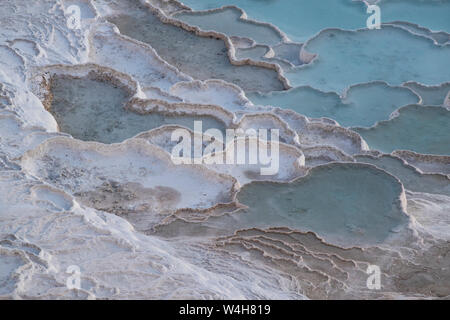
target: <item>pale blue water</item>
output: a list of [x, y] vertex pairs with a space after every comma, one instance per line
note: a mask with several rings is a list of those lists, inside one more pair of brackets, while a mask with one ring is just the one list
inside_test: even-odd
[[447, 95], [450, 91], [450, 82], [439, 86], [433, 87], [429, 87], [415, 83], [409, 83], [405, 85], [410, 88], [419, 94], [423, 101], [422, 103], [425, 105], [431, 105], [442, 106]]
[[[229, 35], [251, 38], [258, 44], [272, 46], [276, 58], [285, 58], [279, 64], [293, 88], [286, 91], [247, 92], [247, 97], [256, 105], [269, 105], [292, 110], [312, 118], [326, 117], [337, 121], [340, 125], [352, 128], [361, 135], [372, 149], [387, 153], [401, 149], [427, 154], [450, 155], [450, 111], [441, 107], [449, 91], [449, 84], [438, 86], [450, 80], [450, 44], [444, 45], [450, 38], [450, 1], [394, 0], [379, 2], [382, 23], [397, 21], [395, 26], [384, 26], [378, 30], [367, 30], [366, 23], [368, 16], [364, 2], [347, 0], [284, 0], [272, 1], [250, 0], [185, 0], [185, 4], [196, 10], [212, 9], [227, 5], [234, 5], [244, 10], [249, 18], [271, 23], [279, 28], [292, 40], [303, 44], [276, 45], [279, 40], [270, 29], [240, 20], [236, 9], [223, 9], [210, 13], [191, 12], [174, 15], [179, 19], [206, 30], [215, 30]], [[244, 186], [238, 195], [238, 200], [249, 208], [238, 213], [210, 219], [206, 224], [214, 229], [268, 228], [278, 226], [301, 230], [311, 230], [328, 240], [344, 243], [372, 243], [384, 241], [396, 227], [400, 226], [407, 220], [402, 212], [392, 204], [398, 201], [400, 181], [407, 190], [450, 195], [448, 179], [442, 175], [422, 175], [396, 158], [385, 156], [377, 159], [360, 155], [354, 160], [375, 165], [385, 171], [366, 166], [343, 164], [315, 168], [305, 177], [291, 184], [255, 183]], [[261, 60], [266, 48], [261, 46], [237, 50], [237, 57]], [[317, 55], [314, 61], [307, 61], [308, 53]]]
[[404, 82], [414, 81], [430, 85], [439, 84], [450, 80], [450, 46], [443, 47], [434, 45], [431, 40], [413, 35], [402, 29], [390, 27], [384, 27], [379, 30], [366, 30], [358, 32], [333, 30], [324, 31], [320, 36], [311, 40], [306, 47], [307, 51], [318, 54], [318, 58], [311, 64], [305, 65], [285, 73], [294, 86], [308, 85], [324, 91], [333, 91], [341, 93], [350, 85], [377, 80], [383, 80], [392, 85], [400, 85]]
[[336, 242], [348, 245], [372, 244], [384, 241], [391, 233], [393, 229], [403, 225], [407, 220], [406, 216], [399, 206], [399, 197], [402, 191], [400, 183], [394, 178], [383, 171], [379, 170], [372, 166], [356, 164], [333, 164], [314, 168], [308, 176], [290, 184], [264, 183], [253, 183], [242, 188], [238, 195], [238, 200], [249, 208], [233, 214], [207, 220], [207, 225], [216, 228], [232, 228], [232, 230], [250, 228], [285, 227], [306, 231], [312, 230], [328, 241]]
[[[353, 30], [366, 28], [366, 21], [369, 16], [366, 12], [366, 5], [361, 2], [346, 0], [324, 0], [320, 1], [304, 0], [264, 1], [249, 0], [233, 1], [229, 0], [215, 1], [210, 0], [196, 1], [190, 0], [185, 3], [196, 9], [208, 9], [233, 4], [245, 10], [249, 16], [258, 20], [272, 23], [288, 34], [293, 40], [303, 42], [309, 40], [306, 50], [319, 55], [318, 59], [312, 64], [293, 69], [285, 68], [286, 75], [293, 86], [309, 85], [317, 89], [342, 93], [346, 87], [363, 82], [382, 80], [394, 85], [399, 85], [407, 81], [415, 81], [434, 86], [450, 79], [450, 68], [442, 68], [450, 63], [450, 46], [442, 47], [433, 44], [433, 40], [415, 36], [401, 28], [384, 27], [380, 30], [362, 31], [355, 33], [329, 29], [334, 28]], [[415, 1], [398, 0], [380, 2], [382, 22], [405, 20], [436, 30], [450, 31], [450, 1]], [[265, 27], [258, 28], [242, 21], [236, 23], [237, 16], [231, 8], [224, 11], [207, 14], [186, 13], [175, 17], [208, 30], [216, 30], [227, 34], [250, 37], [261, 43], [272, 44], [277, 41]], [[310, 39], [324, 29], [328, 29], [312, 40]]]
[[[352, 30], [366, 27], [366, 21], [369, 16], [366, 12], [366, 6], [361, 2], [346, 0], [286, 0], [272, 1], [250, 0], [185, 0], [184, 3], [196, 10], [202, 10], [215, 8], [226, 5], [235, 5], [245, 10], [250, 18], [271, 23], [277, 26], [294, 41], [304, 42], [322, 29], [329, 28], [339, 28]], [[382, 22], [389, 22], [399, 20], [413, 22], [437, 31], [441, 30], [450, 32], [450, 1], [446, 0], [439, 1], [405, 0], [389, 0], [380, 2]]]
[[441, 194], [450, 196], [450, 184], [448, 179], [443, 175], [433, 174], [424, 175], [417, 172], [414, 168], [404, 165], [402, 160], [387, 155], [377, 158], [366, 156], [357, 156], [356, 160], [360, 162], [372, 164], [393, 174], [400, 179], [400, 180], [407, 189], [415, 192], [421, 192]]
[[288, 108], [306, 116], [315, 118], [326, 117], [331, 118], [339, 122], [342, 126], [351, 127], [369, 127], [382, 120], [388, 120], [390, 115], [400, 106], [417, 103], [419, 102], [419, 97], [410, 90], [406, 88], [390, 87], [386, 84], [377, 82], [353, 87], [348, 90], [346, 97], [342, 99], [335, 93], [325, 93], [309, 87], [299, 87], [286, 91], [263, 94], [260, 93], [248, 94], [248, 97], [256, 104], [277, 106], [283, 108]]
[[426, 154], [450, 155], [450, 111], [440, 107], [426, 107], [418, 105], [412, 105], [401, 109], [399, 116], [389, 121], [379, 123], [376, 127], [368, 129], [356, 129], [368, 143], [371, 148], [387, 153], [397, 150], [408, 150]]

